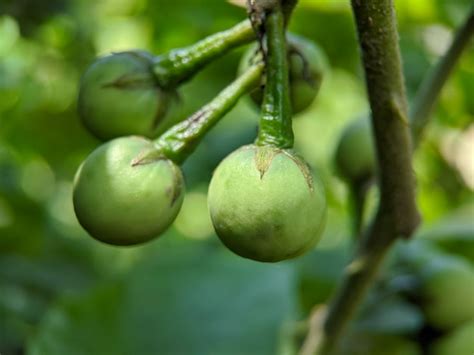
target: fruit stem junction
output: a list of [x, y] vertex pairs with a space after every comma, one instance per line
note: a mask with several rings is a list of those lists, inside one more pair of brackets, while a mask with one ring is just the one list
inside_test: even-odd
[[230, 50], [250, 42], [255, 39], [255, 33], [249, 20], [244, 20], [230, 29], [216, 33], [188, 47], [173, 50], [156, 58], [153, 69], [158, 85], [165, 89], [172, 89], [189, 79], [207, 64], [212, 61], [222, 56]]
[[185, 120], [175, 125], [154, 141], [158, 151], [179, 165], [191, 154], [207, 132], [228, 112], [232, 109], [241, 97], [259, 84], [264, 66], [262, 62], [254, 64], [244, 73], [222, 91], [210, 102]]
[[285, 32], [285, 20], [282, 5], [278, 2], [272, 8], [265, 13], [265, 22], [264, 27], [266, 35], [267, 44], [266, 67], [266, 82], [260, 122], [259, 132], [256, 144], [262, 146], [269, 145], [285, 149], [292, 148], [294, 140], [292, 128], [292, 116], [289, 92], [289, 78], [286, 39]]

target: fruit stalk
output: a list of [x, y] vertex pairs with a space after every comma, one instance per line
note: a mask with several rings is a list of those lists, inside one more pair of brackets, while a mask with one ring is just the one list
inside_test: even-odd
[[243, 146], [226, 157], [215, 170], [209, 186], [208, 197], [208, 204], [212, 222], [217, 235], [224, 245], [237, 255], [261, 262], [277, 262], [298, 256], [313, 248], [320, 238], [325, 225], [326, 213], [326, 200], [323, 185], [311, 171], [306, 162], [292, 151], [293, 139], [288, 84], [288, 71], [284, 17], [281, 1], [261, 1], [254, 2], [264, 10], [263, 15], [268, 52], [265, 57], [266, 63], [267, 77], [260, 123], [259, 135], [255, 144]]
[[229, 111], [233, 108], [241, 96], [245, 94], [258, 85], [263, 69], [263, 63], [258, 63], [251, 66], [248, 70], [222, 91], [209, 103], [196, 112], [188, 118], [172, 127], [154, 142], [159, 150], [170, 159], [180, 165], [194, 150], [204, 135]]
[[360, 184], [352, 183], [349, 188], [350, 198], [350, 211], [352, 219], [352, 234], [355, 241], [360, 240], [363, 228], [363, 224], [366, 192], [368, 188], [366, 184]]
[[228, 51], [239, 46], [247, 43], [255, 39], [255, 34], [252, 26], [249, 20], [246, 20], [225, 31], [219, 32], [204, 39], [191, 46], [184, 48], [172, 50], [166, 54], [156, 57], [153, 68], [158, 84], [163, 88], [174, 88], [190, 78], [208, 63], [217, 58], [223, 55]]
[[294, 137], [293, 136], [291, 114], [292, 116], [289, 92], [288, 66], [284, 20], [284, 15], [280, 4], [276, 4], [272, 9], [267, 12], [264, 26], [267, 38], [266, 72], [266, 84], [265, 88], [259, 127], [259, 132], [256, 144], [260, 146], [272, 146], [285, 149], [293, 146]]
[[287, 24], [288, 23], [292, 13], [297, 4], [298, 0], [282, 0], [282, 8], [285, 19], [285, 23]]
[[376, 0], [369, 2], [357, 0], [352, 0], [352, 8], [356, 23], [366, 79], [367, 88], [372, 115], [379, 170], [379, 184], [381, 196], [377, 213], [373, 222], [361, 240], [353, 260], [348, 266], [341, 285], [329, 307], [328, 312], [314, 335], [310, 331], [308, 342], [318, 333], [322, 334], [311, 353], [330, 354], [336, 347], [344, 330], [355, 314], [370, 287], [387, 252], [399, 237], [409, 238], [419, 223], [419, 216], [415, 202], [414, 181], [411, 163], [411, 142], [407, 119], [407, 109], [394, 6], [392, 0]]
[[[143, 243], [157, 237], [166, 230], [175, 218], [182, 204], [184, 193], [184, 182], [179, 165], [191, 153], [207, 131], [235, 105], [240, 97], [258, 84], [264, 65], [259, 63], [254, 65], [224, 90], [211, 102], [185, 121], [174, 126], [154, 142], [146, 139], [134, 136], [118, 138], [101, 146], [92, 153], [79, 169], [75, 179], [74, 194], [74, 208], [81, 225], [95, 238], [109, 244], [118, 245], [131, 245]], [[102, 198], [104, 193], [111, 197], [110, 201]], [[109, 162], [113, 155], [113, 163]]]
[[445, 54], [436, 65], [428, 74], [423, 81], [414, 100], [410, 116], [412, 128], [412, 134], [415, 146], [419, 141], [423, 131], [429, 120], [430, 114], [439, 95], [443, 86], [450, 75], [463, 51], [467, 46], [474, 33], [474, 6], [473, 6], [466, 20], [456, 33], [454, 38], [449, 48]]

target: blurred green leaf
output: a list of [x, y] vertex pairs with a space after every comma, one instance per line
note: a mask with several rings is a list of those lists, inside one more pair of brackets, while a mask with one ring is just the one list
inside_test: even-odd
[[412, 340], [400, 336], [388, 335], [378, 335], [363, 333], [351, 333], [342, 344], [337, 355], [399, 355], [419, 355], [423, 354], [419, 344]]
[[123, 355], [127, 354], [121, 343], [125, 336], [118, 331], [120, 326], [119, 315], [121, 287], [115, 285], [105, 286], [82, 298], [70, 298], [61, 302], [46, 315], [43, 326], [26, 352], [30, 355], [49, 355], [60, 354], [79, 355], [112, 354]]
[[382, 299], [375, 298], [374, 302], [367, 304], [353, 326], [359, 331], [374, 334], [404, 334], [415, 333], [420, 330], [424, 323], [424, 318], [421, 310], [400, 298], [396, 297], [391, 297]]
[[61, 303], [48, 313], [38, 334], [30, 344], [28, 354], [34, 355], [77, 354], [100, 355], [108, 353], [119, 354], [259, 354], [275, 354], [281, 324], [286, 319], [291, 318], [294, 311], [291, 264], [270, 265], [257, 263], [239, 258], [215, 246], [194, 242], [177, 246], [159, 248], [134, 269], [118, 286], [107, 291], [100, 290], [82, 299], [70, 299]]
[[[316, 41], [326, 53], [331, 65], [315, 103], [294, 121], [295, 147], [320, 174], [326, 186], [329, 210], [325, 236], [315, 252], [296, 261], [300, 278], [294, 280], [290, 264], [265, 265], [253, 263], [198, 243], [195, 251], [187, 244], [166, 248], [166, 240], [180, 238], [175, 231], [198, 233], [198, 228], [186, 220], [155, 242], [133, 249], [119, 249], [100, 244], [88, 238], [74, 217], [70, 195], [74, 173], [83, 159], [100, 143], [83, 128], [76, 112], [76, 99], [79, 77], [98, 54], [109, 49], [144, 47], [157, 54], [174, 48], [188, 45], [214, 32], [228, 28], [246, 17], [246, 11], [221, 0], [49, 0], [0, 0], [0, 354], [5, 355], [24, 353], [25, 338], [36, 334], [30, 350], [44, 355], [107, 354], [148, 354], [181, 352], [275, 354], [279, 325], [298, 299], [305, 313], [316, 304], [326, 302], [339, 281], [350, 254], [340, 246], [349, 238], [346, 188], [335, 176], [331, 164], [335, 143], [345, 122], [366, 111], [368, 106], [354, 23], [349, 2], [301, 0], [289, 26], [292, 31]], [[463, 220], [453, 219], [437, 222], [460, 205], [472, 200], [472, 188], [460, 174], [458, 167], [446, 158], [449, 131], [468, 132], [474, 112], [473, 51], [467, 51], [461, 59], [435, 107], [435, 113], [415, 157], [419, 201], [427, 234], [422, 239], [447, 251], [472, 258], [472, 212]], [[438, 59], [457, 26], [464, 20], [473, 0], [398, 0], [396, 4], [407, 91], [411, 99], [425, 74]], [[215, 167], [229, 152], [256, 139], [258, 111], [244, 99], [207, 137], [183, 167], [189, 192], [198, 187], [204, 192]], [[177, 118], [185, 117], [200, 108], [234, 79], [242, 49], [233, 51], [207, 67], [181, 88]], [[403, 293], [412, 286], [413, 279], [403, 270], [391, 269], [396, 277], [391, 293]], [[383, 299], [370, 321], [377, 325], [383, 314], [397, 313], [397, 306]], [[382, 336], [374, 343], [396, 349], [400, 339]], [[402, 320], [387, 323], [392, 330], [401, 327]], [[117, 284], [111, 284], [111, 279], [123, 277], [126, 272], [131, 273]], [[402, 350], [414, 345], [402, 338]], [[44, 314], [59, 299], [63, 299], [43, 319]], [[464, 159], [469, 164], [469, 151], [463, 148]], [[92, 287], [98, 290], [80, 297]], [[402, 307], [401, 314], [411, 313]]]
[[474, 222], [473, 218], [474, 214], [474, 204], [468, 204], [461, 207], [433, 225], [422, 230], [418, 233], [418, 237], [424, 239], [448, 253], [462, 256], [474, 263]]
[[315, 250], [304, 256], [297, 262], [298, 268], [298, 289], [300, 304], [304, 312], [307, 313], [315, 306], [326, 302], [334, 291], [343, 274], [344, 268], [349, 258], [349, 248], [334, 248], [336, 249]]

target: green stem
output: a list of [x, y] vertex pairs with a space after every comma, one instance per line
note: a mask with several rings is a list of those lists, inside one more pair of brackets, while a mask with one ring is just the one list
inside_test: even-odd
[[464, 49], [468, 44], [474, 32], [474, 6], [465, 22], [457, 32], [447, 52], [425, 78], [420, 87], [414, 100], [411, 112], [411, 121], [413, 138], [415, 143], [418, 143], [425, 127], [429, 121], [430, 114], [440, 93], [442, 88], [455, 66]]
[[178, 164], [180, 164], [191, 154], [207, 132], [229, 111], [233, 108], [238, 101], [240, 97], [259, 85], [261, 76], [263, 71], [263, 63], [259, 63], [251, 66], [248, 70], [222, 91], [209, 103], [185, 120], [172, 127], [154, 142], [161, 153]]
[[297, 4], [298, 0], [281, 0], [282, 2], [282, 9], [285, 19], [285, 24], [287, 25], [291, 16], [292, 13]]
[[320, 329], [321, 335], [314, 351], [318, 354], [330, 354], [337, 348], [341, 335], [354, 316], [372, 283], [387, 252], [396, 240], [401, 237], [409, 238], [420, 222], [414, 192], [414, 180], [411, 163], [411, 145], [410, 134], [407, 122], [406, 102], [394, 7], [392, 0], [376, 0], [368, 1], [352, 0], [352, 7], [356, 23], [364, 67], [368, 94], [371, 108], [379, 175], [379, 183], [381, 195], [377, 213], [371, 226], [361, 240], [353, 260], [346, 270], [342, 283], [329, 307], [328, 312]]
[[363, 229], [363, 223], [364, 211], [366, 196], [369, 184], [361, 183], [354, 183], [349, 185], [349, 191], [350, 195], [349, 197], [350, 201], [352, 224], [352, 234], [355, 240], [359, 240]]
[[206, 38], [189, 47], [173, 50], [166, 54], [157, 57], [153, 69], [159, 85], [164, 88], [173, 88], [190, 78], [207, 64], [213, 60], [220, 57], [232, 49], [247, 43], [255, 39], [255, 33], [249, 20], [245, 20], [230, 29], [217, 33]]
[[294, 139], [293, 136], [291, 116], [291, 107], [289, 95], [289, 80], [284, 18], [281, 6], [278, 4], [266, 14], [265, 25], [268, 52], [266, 58], [266, 82], [260, 119], [259, 132], [256, 142], [257, 145], [271, 145], [280, 148], [292, 148]]

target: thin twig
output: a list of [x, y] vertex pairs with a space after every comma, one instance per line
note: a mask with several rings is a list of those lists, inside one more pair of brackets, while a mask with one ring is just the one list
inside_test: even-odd
[[361, 237], [363, 231], [364, 213], [365, 206], [367, 193], [371, 183], [371, 181], [363, 183], [354, 183], [350, 184], [349, 188], [350, 212], [352, 219], [351, 224], [352, 230], [352, 234], [355, 242], [359, 241]]
[[443, 86], [457, 63], [460, 56], [469, 43], [469, 41], [474, 33], [474, 7], [473, 7], [464, 23], [457, 32], [448, 50], [438, 63], [426, 76], [421, 85], [414, 100], [410, 116], [412, 128], [412, 133], [415, 144], [419, 142], [423, 131], [429, 120], [431, 112], [435, 104]]

